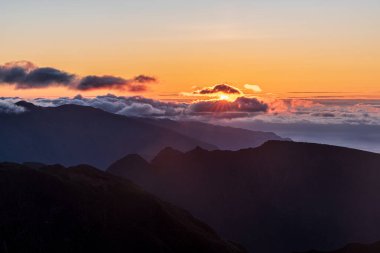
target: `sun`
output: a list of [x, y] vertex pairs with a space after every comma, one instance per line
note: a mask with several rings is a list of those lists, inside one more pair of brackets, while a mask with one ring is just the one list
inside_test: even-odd
[[218, 96], [218, 100], [227, 101], [231, 102], [235, 101], [238, 96], [234, 94], [228, 94], [222, 93], [224, 94], [219, 94]]
[[229, 95], [223, 94], [222, 93], [219, 97], [220, 100], [230, 100], [231, 99]]

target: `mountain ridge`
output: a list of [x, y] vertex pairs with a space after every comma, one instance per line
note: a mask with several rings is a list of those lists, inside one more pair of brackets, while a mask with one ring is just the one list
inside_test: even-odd
[[210, 253], [214, 252], [235, 253], [246, 253], [244, 249], [237, 244], [228, 242], [222, 239], [207, 225], [191, 216], [188, 212], [145, 192], [127, 180], [116, 177], [88, 165], [80, 165], [68, 168], [58, 165], [45, 166], [37, 169], [14, 163], [0, 163], [0, 193], [2, 197], [0, 212], [1, 217], [0, 224], [0, 251], [5, 252], [111, 252], [161, 252], [166, 253], [199, 252]]
[[[16, 114], [0, 113], [0, 140], [0, 161], [8, 161], [21, 162], [36, 161], [47, 164], [61, 163], [66, 166], [86, 163], [104, 169], [112, 162], [126, 154], [137, 153], [149, 160], [166, 146], [171, 146], [182, 151], [187, 151], [199, 146], [208, 150], [218, 149], [217, 145], [197, 138], [194, 134], [184, 133], [179, 129], [159, 124], [152, 124], [152, 120], [144, 118], [129, 117], [111, 113], [92, 107], [73, 104], [62, 105], [55, 107], [41, 107], [25, 101], [20, 101], [15, 104], [24, 107], [27, 111]], [[215, 126], [202, 123], [204, 135], [208, 135]], [[251, 133], [247, 130], [235, 130], [234, 131], [245, 133]], [[225, 134], [218, 139], [228, 138]], [[171, 124], [177, 124], [173, 121], [168, 120]], [[219, 129], [229, 129], [223, 127], [216, 127]], [[252, 139], [258, 136], [256, 132]]]
[[188, 152], [167, 152], [154, 158], [147, 169], [130, 172], [128, 164], [114, 164], [109, 167], [109, 172], [130, 179], [149, 191], [192, 212], [195, 216], [207, 222], [226, 238], [239, 241], [252, 252], [302, 252], [311, 249], [322, 249], [327, 250], [337, 248], [352, 241], [377, 241], [380, 237], [380, 198], [378, 194], [380, 190], [380, 154], [329, 145], [280, 141], [270, 141], [259, 147], [234, 151], [192, 149]]
[[[26, 102], [26, 112], [18, 114], [0, 114], [0, 138], [3, 143], [0, 147], [0, 161], [13, 161], [17, 162], [36, 161], [47, 164], [61, 163], [67, 166], [85, 163], [105, 169], [108, 164], [126, 153], [138, 153], [147, 156], [158, 151], [167, 145], [171, 145], [182, 150], [186, 150], [199, 145], [209, 149], [217, 149], [212, 145], [161, 127], [151, 125], [140, 120], [106, 112], [92, 107], [76, 105], [64, 105], [56, 107], [34, 107], [30, 110], [31, 105]], [[19, 102], [24, 105], [24, 102]]]
[[212, 143], [222, 150], [233, 150], [235, 151], [244, 148], [258, 147], [268, 140], [277, 140], [292, 141], [288, 138], [283, 138], [272, 132], [254, 131], [246, 129], [232, 127], [219, 125], [210, 124], [198, 121], [193, 121], [185, 120], [175, 121], [168, 119], [143, 119], [152, 124], [165, 127], [186, 135], [190, 136], [208, 143]]
[[314, 250], [302, 253], [376, 253], [380, 252], [380, 242], [376, 242], [376, 243], [371, 244], [353, 243], [349, 244], [343, 248], [331, 251], [320, 251]]

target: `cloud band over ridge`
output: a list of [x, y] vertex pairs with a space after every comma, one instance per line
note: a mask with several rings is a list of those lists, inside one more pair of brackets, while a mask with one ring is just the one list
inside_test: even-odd
[[[260, 121], [275, 124], [322, 124], [375, 125], [380, 126], [380, 100], [371, 100], [367, 101], [350, 99], [348, 100], [334, 100], [277, 99], [260, 101], [259, 99], [250, 97], [240, 97], [234, 101], [220, 100], [200, 100], [192, 102], [168, 102], [137, 96], [126, 97], [109, 94], [90, 98], [81, 96], [54, 98], [39, 98], [28, 100], [34, 104], [47, 107], [52, 106], [58, 106], [66, 104], [74, 104], [98, 108], [108, 112], [128, 116], [178, 119], [181, 120], [192, 120], [192, 119], [209, 121], [226, 120], [230, 122], [233, 120], [242, 124], [256, 121]], [[16, 102], [22, 100], [22, 98], [0, 98], [0, 113], [21, 113], [25, 111], [23, 108], [15, 105]]]

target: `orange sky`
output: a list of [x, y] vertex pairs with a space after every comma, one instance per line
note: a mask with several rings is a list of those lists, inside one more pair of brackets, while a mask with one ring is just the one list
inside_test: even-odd
[[[358, 1], [328, 1], [316, 0], [309, 4], [290, 0], [288, 4], [259, 1], [252, 3], [242, 0], [232, 4], [227, 1], [210, 1], [205, 6], [195, 1], [192, 5], [161, 1], [154, 2], [152, 7], [146, 0], [133, 6], [115, 0], [107, 2], [69, 1], [57, 7], [50, 2], [42, 1], [46, 5], [38, 8], [29, 1], [25, 0], [18, 3], [1, 3], [0, 10], [3, 36], [0, 47], [0, 64], [18, 60], [28, 60], [42, 67], [48, 66], [80, 75], [113, 75], [128, 78], [141, 74], [154, 76], [159, 79], [159, 83], [150, 85], [150, 91], [143, 94], [157, 98], [161, 94], [173, 94], [185, 91], [191, 91], [193, 86], [209, 86], [220, 83], [227, 83], [241, 88], [246, 84], [258, 84], [266, 92], [282, 94], [295, 91], [355, 92], [372, 94], [380, 92], [380, 33], [378, 29], [380, 22], [380, 4], [370, 0]], [[39, 90], [17, 90], [3, 86], [0, 90], [0, 96], [73, 96], [80, 92], [61, 88], [54, 88]], [[81, 93], [87, 96], [102, 94], [109, 92], [122, 95], [131, 95], [126, 92], [102, 90]], [[91, 11], [87, 10], [84, 2], [92, 5]], [[135, 8], [135, 12], [130, 12], [130, 7]]]

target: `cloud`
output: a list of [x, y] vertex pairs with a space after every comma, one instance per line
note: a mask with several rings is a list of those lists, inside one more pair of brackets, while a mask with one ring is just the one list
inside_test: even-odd
[[10, 63], [0, 66], [0, 83], [14, 85], [18, 89], [41, 88], [52, 86], [68, 86], [75, 80], [75, 75], [70, 74], [59, 70], [54, 68], [47, 67], [41, 68], [37, 67], [29, 62], [17, 62], [13, 63]]
[[6, 99], [0, 98], [0, 114], [16, 114], [20, 113], [25, 112], [25, 108], [21, 106], [19, 106], [14, 103], [16, 101], [12, 99]]
[[96, 76], [90, 75], [92, 76], [87, 76], [81, 79], [79, 83], [75, 88], [79, 90], [83, 90], [84, 91], [89, 90], [106, 88], [117, 89], [123, 89], [127, 84], [128, 86], [128, 81], [122, 78], [106, 75], [108, 76]]
[[[360, 124], [380, 126], [380, 100], [371, 100], [365, 101], [352, 99], [344, 101], [340, 99], [335, 100], [293, 99], [259, 98], [243, 96], [239, 97], [234, 101], [224, 100], [200, 100], [192, 102], [166, 102], [139, 96], [126, 97], [109, 94], [107, 95], [88, 98], [89, 97], [76, 96], [71, 98], [65, 97], [52, 99], [42, 98], [33, 99], [29, 101], [37, 105], [44, 106], [57, 106], [65, 104], [75, 104], [99, 108], [108, 112], [129, 116], [166, 118], [184, 120], [200, 120], [217, 123], [223, 120], [245, 122], [249, 125], [254, 120], [258, 120], [269, 123], [278, 124], [291, 124], [300, 123], [333, 125], [338, 124], [346, 124], [355, 125]], [[12, 98], [12, 103], [22, 100], [19, 98]], [[3, 102], [5, 98], [0, 98]]]
[[231, 94], [239, 95], [242, 94], [240, 90], [236, 88], [226, 84], [220, 84], [212, 87], [204, 88], [194, 92], [194, 94], [198, 94], [203, 95], [220, 93]]
[[[330, 113], [326, 112], [327, 113], [315, 113], [311, 114], [312, 116], [319, 117], [323, 117], [328, 118], [328, 117], [332, 118], [336, 116], [334, 113]], [[345, 116], [347, 117], [347, 113]]]
[[380, 104], [380, 100], [346, 99], [275, 99], [277, 100], [267, 102], [270, 108], [267, 114], [257, 115], [256, 120], [261, 120], [265, 122], [280, 124], [307, 123], [314, 124], [325, 124], [329, 125], [344, 124], [351, 124], [380, 125], [380, 108], [377, 106]]
[[[289, 137], [295, 140], [327, 143], [360, 148], [380, 152], [379, 144], [380, 138], [380, 99], [271, 99], [261, 101], [257, 98], [241, 97], [232, 102], [223, 100], [208, 100], [179, 103], [161, 101], [138, 96], [126, 97], [109, 94], [107, 95], [88, 98], [80, 95], [71, 98], [65, 97], [53, 99], [47, 98], [37, 98], [28, 101], [40, 106], [59, 106], [65, 104], [74, 104], [98, 108], [111, 113], [135, 117], [168, 118], [176, 120], [200, 120], [206, 122], [263, 131], [273, 131], [284, 137]], [[24, 108], [15, 105], [21, 98], [0, 98], [0, 113], [23, 113]]]
[[142, 84], [131, 84], [133, 85], [129, 85], [129, 91], [134, 92], [140, 92], [145, 91], [147, 90], [147, 86]]
[[114, 89], [123, 90], [128, 89], [129, 91], [136, 92], [146, 91], [148, 87], [144, 84], [155, 82], [157, 82], [156, 78], [144, 75], [140, 75], [132, 79], [126, 79], [119, 77], [112, 76], [108, 75], [104, 76], [96, 76], [90, 75], [92, 76], [87, 76], [81, 79], [79, 83], [75, 88], [76, 89], [86, 91], [86, 90], [103, 89], [107, 88], [108, 89]]
[[39, 98], [31, 101], [41, 106], [59, 106], [65, 104], [74, 104], [98, 108], [108, 112], [127, 116], [150, 117], [166, 117], [171, 118], [178, 117], [183, 114], [188, 105], [183, 103], [164, 102], [139, 96], [126, 97], [109, 94], [102, 96], [98, 96], [94, 98], [86, 98], [79, 95], [72, 98], [65, 97], [54, 99]]
[[133, 80], [135, 81], [133, 82], [142, 83], [148, 83], [157, 82], [157, 79], [154, 77], [143, 75], [138, 75], [140, 76], [136, 76]]
[[77, 75], [69, 73], [50, 67], [38, 67], [30, 62], [23, 61], [19, 62], [8, 63], [0, 66], [0, 84], [15, 86], [16, 89], [25, 89], [44, 88], [54, 86], [62, 86], [73, 89], [84, 91], [99, 89], [105, 89], [128, 90], [132, 92], [139, 92], [148, 90], [146, 84], [150, 83], [157, 82], [156, 78], [144, 75], [140, 75], [130, 79], [126, 79], [109, 75], [99, 76], [91, 75], [83, 77], [78, 77]]
[[262, 90], [260, 86], [256, 85], [249, 84], [245, 84], [244, 87], [245, 88], [252, 91], [256, 93], [258, 93], [262, 92]]
[[239, 97], [235, 101], [217, 100], [213, 100], [199, 101], [194, 103], [189, 106], [189, 110], [193, 113], [205, 113], [220, 114], [220, 116], [225, 116], [229, 118], [234, 115], [237, 117], [242, 117], [242, 116], [246, 117], [255, 113], [262, 113], [267, 111], [269, 107], [266, 103], [262, 102], [255, 98]]
[[98, 108], [109, 112], [128, 116], [147, 117], [156, 117], [176, 119], [189, 119], [203, 117], [208, 118], [212, 117], [219, 118], [224, 118], [249, 117], [255, 114], [265, 113], [268, 109], [268, 105], [254, 98], [241, 97], [232, 102], [221, 100], [213, 100], [197, 101], [193, 103], [185, 103], [165, 102], [138, 96], [125, 97], [109, 94], [102, 96], [98, 96], [94, 98], [87, 98], [79, 95], [72, 98], [65, 97], [54, 99], [38, 98], [31, 101], [31, 102], [41, 106], [59, 106], [65, 104], [74, 104]]

